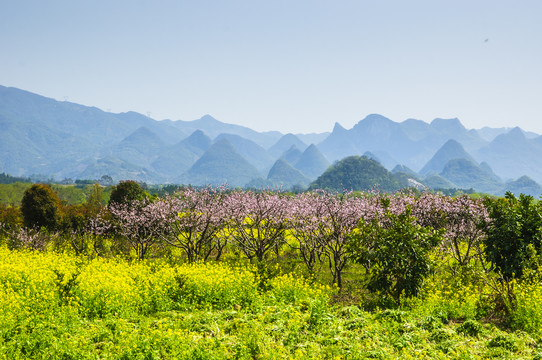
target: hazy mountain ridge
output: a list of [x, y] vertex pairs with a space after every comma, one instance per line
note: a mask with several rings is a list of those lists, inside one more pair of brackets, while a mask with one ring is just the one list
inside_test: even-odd
[[312, 181], [299, 170], [295, 168], [283, 158], [279, 158], [270, 170], [268, 174], [267, 179], [271, 185], [277, 187], [290, 188], [294, 186], [307, 187]]
[[475, 163], [475, 161], [470, 154], [468, 154], [460, 143], [452, 139], [450, 139], [443, 145], [427, 163], [420, 171], [420, 174], [426, 175], [431, 172], [440, 173], [444, 168], [449, 161], [455, 159], [465, 159], [470, 161]]
[[[333, 162], [355, 155], [366, 155], [381, 162], [388, 171], [399, 166], [401, 176], [400, 183], [422, 182], [433, 188], [437, 184], [460, 187], [472, 185], [476, 190], [502, 193], [507, 187], [536, 189], [542, 181], [542, 136], [515, 128], [498, 128], [466, 129], [458, 119], [436, 119], [429, 123], [414, 119], [396, 122], [377, 114], [368, 115], [348, 130], [336, 122], [331, 133], [283, 134], [277, 131], [259, 132], [244, 126], [223, 123], [208, 115], [193, 121], [173, 120], [158, 121], [134, 112], [116, 114], [85, 106], [64, 101], [58, 101], [22, 90], [0, 86], [0, 171], [17, 176], [40, 174], [53, 176], [59, 180], [65, 177], [75, 178], [99, 178], [103, 175], [111, 175], [116, 181], [129, 178], [140, 181], [172, 183], [181, 181], [194, 184], [231, 182], [232, 186], [244, 186], [253, 180], [272, 181], [286, 185], [289, 176], [303, 182], [319, 177]], [[220, 143], [221, 152], [211, 148]], [[219, 164], [229, 164], [237, 169], [230, 169]]]
[[220, 185], [227, 184], [234, 187], [242, 187], [255, 178], [261, 177], [261, 175], [253, 165], [252, 165], [238, 153], [230, 142], [226, 139], [221, 139], [216, 142], [193, 164], [191, 168], [178, 179], [177, 183], [181, 183], [201, 186], [204, 185]]

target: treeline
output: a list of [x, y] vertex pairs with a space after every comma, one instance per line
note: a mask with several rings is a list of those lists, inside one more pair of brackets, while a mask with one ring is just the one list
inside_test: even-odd
[[88, 229], [90, 222], [108, 203], [113, 192], [113, 198], [124, 192], [128, 188], [134, 188], [147, 199], [152, 199], [174, 191], [179, 186], [156, 186], [146, 191], [146, 185], [128, 181], [122, 182], [116, 186], [105, 186], [89, 181], [74, 185], [18, 183], [0, 184], [0, 222], [4, 228], [17, 228], [23, 226], [28, 229], [35, 230], [43, 230], [60, 233], [73, 232], [81, 233]]
[[28, 178], [20, 177], [15, 177], [5, 173], [0, 173], [0, 184], [9, 184], [17, 182], [26, 183], [30, 182], [32, 181]]

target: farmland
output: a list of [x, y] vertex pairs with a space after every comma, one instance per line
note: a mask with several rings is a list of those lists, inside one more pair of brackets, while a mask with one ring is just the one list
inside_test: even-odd
[[495, 199], [454, 198], [432, 194], [331, 194], [320, 192], [292, 194], [214, 189], [185, 189], [171, 196], [111, 203], [66, 227], [66, 210], [60, 214], [58, 224], [34, 230], [3, 217], [0, 252], [0, 355], [7, 359], [28, 358], [172, 359], [393, 358], [537, 358], [541, 356], [542, 290], [540, 283], [540, 204], [526, 196]]

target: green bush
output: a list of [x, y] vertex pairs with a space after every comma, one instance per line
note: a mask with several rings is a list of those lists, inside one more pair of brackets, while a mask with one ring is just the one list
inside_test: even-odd
[[532, 196], [521, 194], [518, 200], [512, 193], [508, 192], [504, 198], [486, 200], [486, 205], [489, 210], [491, 220], [488, 227], [485, 242], [486, 249], [485, 253], [488, 260], [495, 264], [496, 268], [507, 281], [513, 278], [522, 278], [525, 269], [529, 262], [529, 244], [539, 253], [542, 249], [542, 211], [540, 202], [535, 202]]
[[367, 286], [369, 290], [381, 292], [391, 297], [398, 303], [401, 296], [412, 297], [417, 295], [421, 289], [424, 279], [431, 272], [432, 262], [430, 255], [433, 249], [443, 241], [442, 231], [436, 231], [429, 227], [423, 227], [415, 223], [415, 219], [411, 214], [410, 207], [405, 212], [398, 215], [392, 213], [386, 209], [383, 219], [376, 219], [370, 223], [360, 223], [359, 227], [352, 234], [352, 249], [356, 261], [368, 269], [369, 277]]
[[57, 227], [60, 220], [60, 213], [59, 208], [60, 202], [56, 193], [51, 188], [49, 185], [41, 184], [35, 184], [26, 189], [21, 202], [21, 212], [23, 216], [23, 223], [28, 228], [39, 228], [43, 227], [49, 230], [55, 230]]
[[458, 326], [456, 330], [457, 332], [466, 336], [474, 337], [478, 337], [482, 331], [483, 329], [482, 325], [478, 322], [475, 320], [467, 320]]
[[109, 203], [107, 204], [112, 205], [113, 203], [122, 204], [129, 203], [135, 201], [141, 201], [147, 198], [149, 196], [138, 183], [134, 181], [121, 181], [118, 185], [114, 187], [110, 195]]
[[517, 351], [518, 347], [515, 340], [509, 335], [499, 334], [494, 337], [488, 342], [487, 346], [490, 348], [502, 348], [509, 351]]

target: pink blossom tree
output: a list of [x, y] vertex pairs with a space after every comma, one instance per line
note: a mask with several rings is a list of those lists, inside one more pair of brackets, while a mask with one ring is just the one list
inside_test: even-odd
[[352, 193], [340, 194], [330, 194], [322, 191], [300, 195], [296, 200], [297, 205], [291, 208], [297, 212], [291, 215], [294, 220], [292, 234], [299, 242], [299, 251], [310, 272], [314, 267], [317, 258], [326, 260], [332, 277], [332, 282], [342, 288], [342, 273], [352, 255], [350, 250], [351, 234], [362, 218], [369, 219], [378, 208], [372, 207], [368, 197], [355, 197]]
[[488, 212], [481, 199], [474, 199], [466, 195], [455, 198], [437, 194], [423, 193], [412, 205], [412, 213], [416, 218], [418, 223], [423, 226], [430, 226], [436, 229], [445, 229], [444, 240], [441, 247], [443, 254], [451, 254], [455, 260], [460, 266], [464, 266], [475, 260], [483, 261], [483, 250], [482, 245], [485, 234], [484, 228], [489, 218]]
[[217, 189], [211, 187], [199, 190], [188, 188], [181, 190], [166, 200], [171, 216], [168, 217], [167, 225], [168, 231], [161, 233], [166, 243], [179, 248], [185, 253], [188, 262], [207, 261], [211, 255], [215, 253], [215, 260], [219, 260], [222, 253], [227, 243], [228, 236], [225, 232], [225, 226], [227, 219], [226, 208], [224, 204], [225, 192], [223, 188]]
[[163, 200], [152, 202], [145, 200], [128, 203], [120, 203], [114, 202], [107, 207], [111, 215], [112, 223], [104, 223], [99, 225], [103, 229], [96, 231], [104, 233], [108, 229], [113, 229], [115, 234], [121, 236], [136, 253], [138, 259], [143, 260], [151, 248], [159, 243], [165, 231], [167, 231], [167, 222], [171, 215], [170, 206]]
[[228, 209], [230, 225], [234, 230], [231, 232], [232, 244], [240, 249], [249, 260], [255, 259], [260, 263], [265, 259], [267, 254], [270, 250], [274, 250], [278, 253], [279, 248], [285, 243], [285, 232], [289, 222], [288, 199], [286, 195], [278, 192], [255, 192], [233, 191], [225, 198], [225, 202]]

